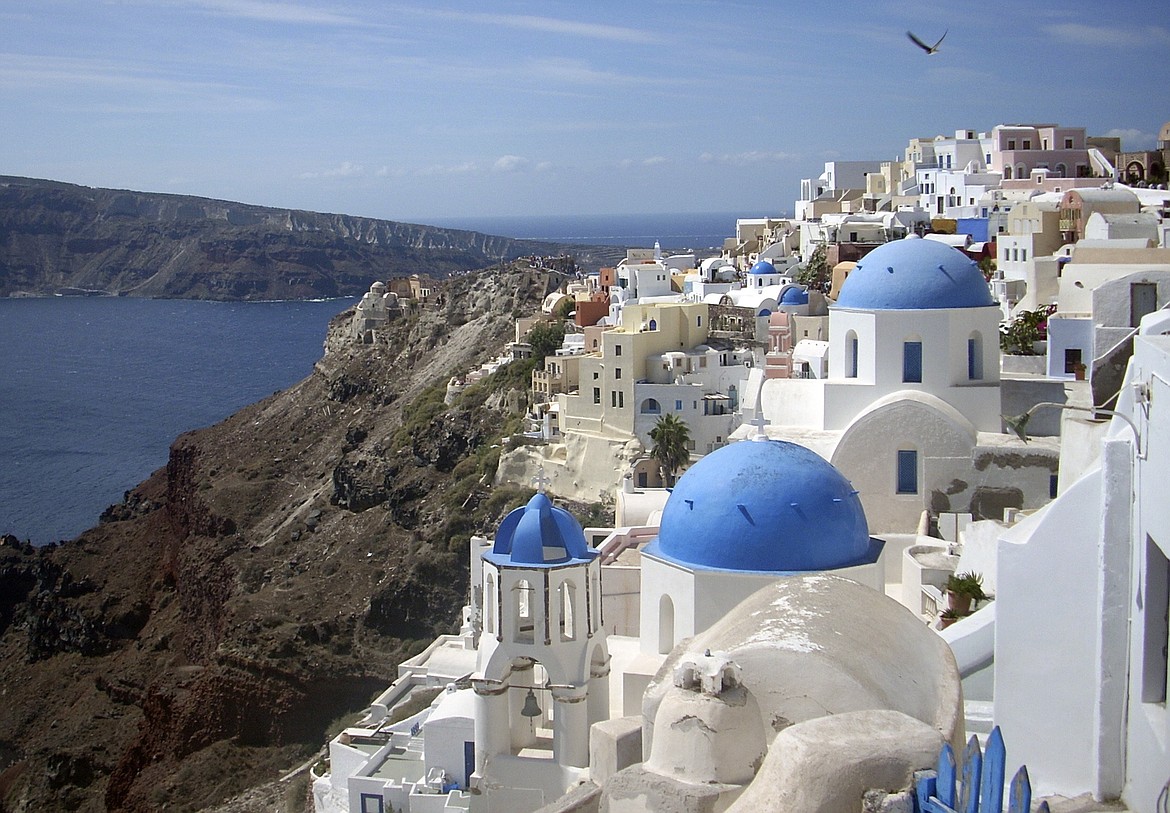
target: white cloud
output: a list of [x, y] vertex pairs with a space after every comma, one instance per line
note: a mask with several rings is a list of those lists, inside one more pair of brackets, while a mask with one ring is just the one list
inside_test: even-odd
[[1159, 26], [1142, 26], [1138, 25], [1121, 27], [1096, 26], [1077, 23], [1062, 23], [1043, 27], [1044, 31], [1059, 41], [1080, 45], [1135, 46], [1158, 45], [1170, 44], [1170, 29]]
[[445, 164], [437, 164], [419, 168], [414, 173], [419, 176], [450, 175], [470, 173], [478, 170], [477, 164], [469, 161], [458, 164], [449, 165]]
[[200, 9], [216, 15], [289, 24], [352, 26], [362, 24], [359, 18], [289, 2], [274, 2], [270, 0], [181, 0], [181, 5]]
[[1106, 132], [1104, 136], [1119, 138], [1121, 139], [1123, 149], [1130, 151], [1148, 149], [1153, 149], [1157, 138], [1153, 133], [1149, 133], [1136, 129], [1113, 128]]
[[668, 163], [668, 159], [663, 156], [653, 156], [645, 159], [641, 162], [643, 166], [654, 166]]
[[741, 167], [765, 163], [778, 163], [798, 158], [795, 154], [780, 152], [756, 151], [746, 151], [739, 153], [731, 153], [717, 154], [705, 152], [699, 156], [700, 160], [706, 163], [715, 163]]
[[497, 159], [493, 166], [493, 171], [500, 172], [519, 172], [529, 167], [530, 162], [526, 158], [514, 155], [504, 155]]
[[602, 24], [586, 23], [549, 17], [530, 15], [499, 14], [411, 8], [402, 10], [445, 19], [469, 22], [478, 25], [491, 25], [554, 34], [618, 42], [649, 44], [656, 41], [649, 33], [631, 28]]
[[363, 166], [347, 161], [345, 161], [337, 167], [332, 169], [316, 172], [303, 172], [299, 177], [303, 179], [329, 178], [342, 177], [350, 177], [364, 174]]

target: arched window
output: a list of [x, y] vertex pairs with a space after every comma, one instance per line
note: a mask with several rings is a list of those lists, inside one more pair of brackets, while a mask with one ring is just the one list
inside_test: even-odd
[[661, 405], [655, 398], [648, 398], [643, 401], [640, 408], [640, 412], [643, 414], [661, 414]]
[[559, 588], [560, 626], [561, 641], [570, 641], [575, 640], [577, 636], [575, 626], [574, 610], [576, 601], [576, 585], [571, 582], [567, 581], [561, 584]]
[[673, 603], [669, 595], [663, 594], [660, 599], [659, 606], [659, 633], [658, 650], [659, 654], [668, 654], [674, 648], [674, 610]]
[[514, 640], [518, 643], [533, 643], [535, 626], [532, 586], [528, 581], [522, 579], [517, 582], [514, 588], [515, 599], [514, 604]]
[[649, 331], [657, 331], [657, 323], [655, 319], [651, 319], [649, 322]]
[[482, 598], [485, 616], [484, 627], [484, 632], [490, 634], [497, 634], [496, 623], [496, 609], [495, 605], [497, 597], [495, 583], [495, 578], [494, 574], [488, 573], [486, 580], [486, 585], [484, 594]]
[[977, 331], [973, 331], [968, 339], [967, 350], [968, 379], [974, 381], [983, 379], [983, 345], [981, 333]]
[[1004, 179], [1009, 180], [1013, 179], [1013, 168], [1009, 165], [1005, 165], [1004, 170]]
[[1055, 173], [1056, 177], [1067, 177], [1067, 168], [1066, 164], [1062, 163], [1057, 163], [1055, 167]]
[[1016, 175], [1017, 179], [1027, 179], [1028, 175], [1027, 168], [1023, 162], [1016, 164]]
[[858, 359], [859, 351], [859, 344], [858, 337], [855, 331], [851, 330], [846, 333], [845, 344], [846, 359], [845, 362], [845, 377], [850, 378], [857, 378], [859, 361]]

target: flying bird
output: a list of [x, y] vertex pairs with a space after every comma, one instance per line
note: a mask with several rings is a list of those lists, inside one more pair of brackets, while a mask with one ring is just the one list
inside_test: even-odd
[[934, 45], [929, 45], [925, 43], [911, 32], [909, 31], [906, 32], [909, 39], [919, 47], [924, 50], [926, 54], [931, 55], [937, 53], [939, 47], [949, 30], [948, 28]]

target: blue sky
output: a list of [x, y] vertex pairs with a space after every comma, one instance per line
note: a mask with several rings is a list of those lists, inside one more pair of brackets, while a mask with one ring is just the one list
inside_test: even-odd
[[[1170, 84], [1165, 80], [1170, 33], [1164, 0], [1112, 2], [1027, 0], [981, 6], [957, 2], [653, 2], [396, 2], [278, 0], [0, 0], [0, 172], [102, 186], [192, 194], [268, 205], [417, 221], [466, 216], [747, 211], [770, 215], [790, 211], [802, 177], [817, 176], [826, 160], [883, 160], [899, 156], [908, 138], [1022, 122], [1085, 126], [1090, 135], [1120, 134], [1125, 149], [1151, 148], [1162, 123], [1170, 119]], [[949, 29], [939, 54], [927, 57], [905, 38], [907, 29], [932, 42]]]

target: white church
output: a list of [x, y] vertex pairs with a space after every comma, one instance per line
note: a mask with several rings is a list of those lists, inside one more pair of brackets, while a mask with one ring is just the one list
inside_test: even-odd
[[[721, 809], [745, 797], [739, 810], [761, 810], [748, 793], [759, 775], [785, 799], [808, 799], [828, 792], [830, 801], [798, 809], [833, 809], [833, 794], [907, 785], [914, 770], [930, 765], [943, 742], [963, 742], [963, 712], [959, 673], [949, 649], [919, 618], [883, 593], [883, 541], [871, 537], [857, 490], [830, 464], [801, 446], [758, 436], [708, 454], [684, 474], [665, 505], [658, 533], [651, 539], [615, 530], [594, 549], [577, 521], [542, 492], [504, 518], [493, 541], [474, 539], [470, 598], [460, 635], [445, 636], [400, 669], [400, 678], [371, 708], [366, 720], [330, 742], [330, 771], [313, 784], [317, 811], [532, 811], [555, 802], [560, 810], [595, 810], [599, 798], [633, 811], [631, 796], [659, 799], [710, 797]], [[774, 746], [806, 735], [851, 761], [860, 749], [873, 764], [849, 783], [823, 788], [794, 779], [804, 773], [798, 751]], [[411, 693], [430, 686], [442, 689], [430, 707], [402, 721], [391, 710]], [[707, 721], [691, 737], [680, 720], [696, 715]], [[713, 750], [706, 731], [723, 745]]]
[[[1034, 444], [1025, 460], [1003, 436], [999, 336], [1001, 314], [977, 265], [961, 252], [941, 243], [912, 236], [881, 245], [861, 259], [847, 278], [829, 315], [828, 374], [826, 378], [767, 378], [765, 369], [753, 370], [744, 391], [744, 422], [764, 416], [769, 436], [792, 441], [814, 449], [849, 478], [860, 492], [871, 526], [883, 532], [913, 532], [924, 510], [1001, 516], [1005, 507], [1034, 509], [1052, 498], [1051, 482], [1058, 466], [1055, 442]], [[734, 436], [745, 436], [754, 430], [744, 424]]]

